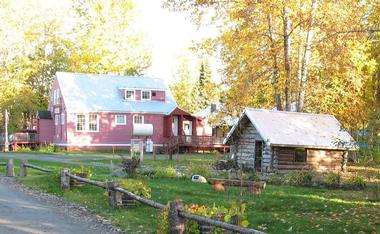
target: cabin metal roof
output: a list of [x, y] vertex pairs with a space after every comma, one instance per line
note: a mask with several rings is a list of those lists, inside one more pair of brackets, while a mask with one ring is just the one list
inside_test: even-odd
[[359, 148], [352, 137], [342, 126], [334, 116], [325, 114], [318, 114], [280, 111], [259, 109], [246, 108], [240, 117], [238, 122], [232, 128], [225, 139], [224, 143], [231, 143], [232, 137], [242, 119], [246, 116], [253, 125], [264, 140], [272, 146], [293, 147], [318, 148], [323, 149], [355, 150]]
[[[177, 107], [177, 105], [167, 85], [163, 80], [156, 78], [146, 77], [107, 75], [88, 74], [76, 73], [58, 72], [56, 75], [65, 104], [67, 112], [122, 112], [141, 113], [164, 114], [168, 114]], [[144, 101], [138, 100], [134, 101], [124, 100], [120, 94], [120, 89], [130, 89], [143, 89], [157, 90], [161, 90], [165, 91], [165, 101]]]

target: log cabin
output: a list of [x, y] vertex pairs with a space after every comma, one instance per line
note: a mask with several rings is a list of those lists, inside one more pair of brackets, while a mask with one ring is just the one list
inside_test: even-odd
[[341, 125], [333, 115], [292, 112], [246, 108], [232, 128], [223, 142], [230, 146], [230, 156], [247, 167], [263, 173], [299, 171], [301, 170], [330, 171], [341, 171], [345, 169], [348, 152], [358, 150], [357, 145], [352, 137]]

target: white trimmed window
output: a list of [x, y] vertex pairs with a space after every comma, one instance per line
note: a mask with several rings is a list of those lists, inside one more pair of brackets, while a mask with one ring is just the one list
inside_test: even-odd
[[53, 105], [57, 104], [56, 103], [56, 90], [53, 90]]
[[144, 116], [139, 115], [135, 115], [133, 119], [134, 119], [134, 124], [143, 124], [144, 122]]
[[78, 114], [76, 120], [76, 130], [79, 131], [85, 131], [86, 129], [86, 116], [83, 114]]
[[55, 119], [55, 124], [56, 126], [59, 125], [59, 114], [55, 114], [54, 121]]
[[142, 90], [142, 98], [140, 99], [145, 100], [151, 100], [151, 91], [149, 90]]
[[65, 115], [63, 112], [61, 115], [61, 125], [65, 125]]
[[115, 116], [115, 119], [116, 125], [126, 125], [126, 115], [118, 114]]
[[135, 90], [127, 89], [125, 91], [125, 99], [128, 100], [135, 100]]
[[89, 114], [88, 117], [89, 120], [88, 131], [93, 132], [95, 132], [99, 131], [99, 119], [97, 114]]
[[60, 104], [60, 93], [58, 89], [56, 91], [56, 104]]

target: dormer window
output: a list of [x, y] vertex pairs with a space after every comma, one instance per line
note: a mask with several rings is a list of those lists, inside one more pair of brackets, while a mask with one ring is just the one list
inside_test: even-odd
[[135, 100], [135, 90], [130, 90], [126, 89], [125, 92], [125, 99], [128, 100]]
[[151, 100], [151, 91], [149, 90], [143, 90], [142, 93], [142, 98], [140, 99], [145, 100]]

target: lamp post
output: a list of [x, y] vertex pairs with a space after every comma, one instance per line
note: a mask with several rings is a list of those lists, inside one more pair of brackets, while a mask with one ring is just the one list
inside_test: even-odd
[[8, 120], [9, 122], [8, 116], [8, 112], [9, 111], [5, 110], [5, 134], [4, 138], [5, 136], [4, 145], [4, 151], [7, 152], [9, 151], [8, 133]]

